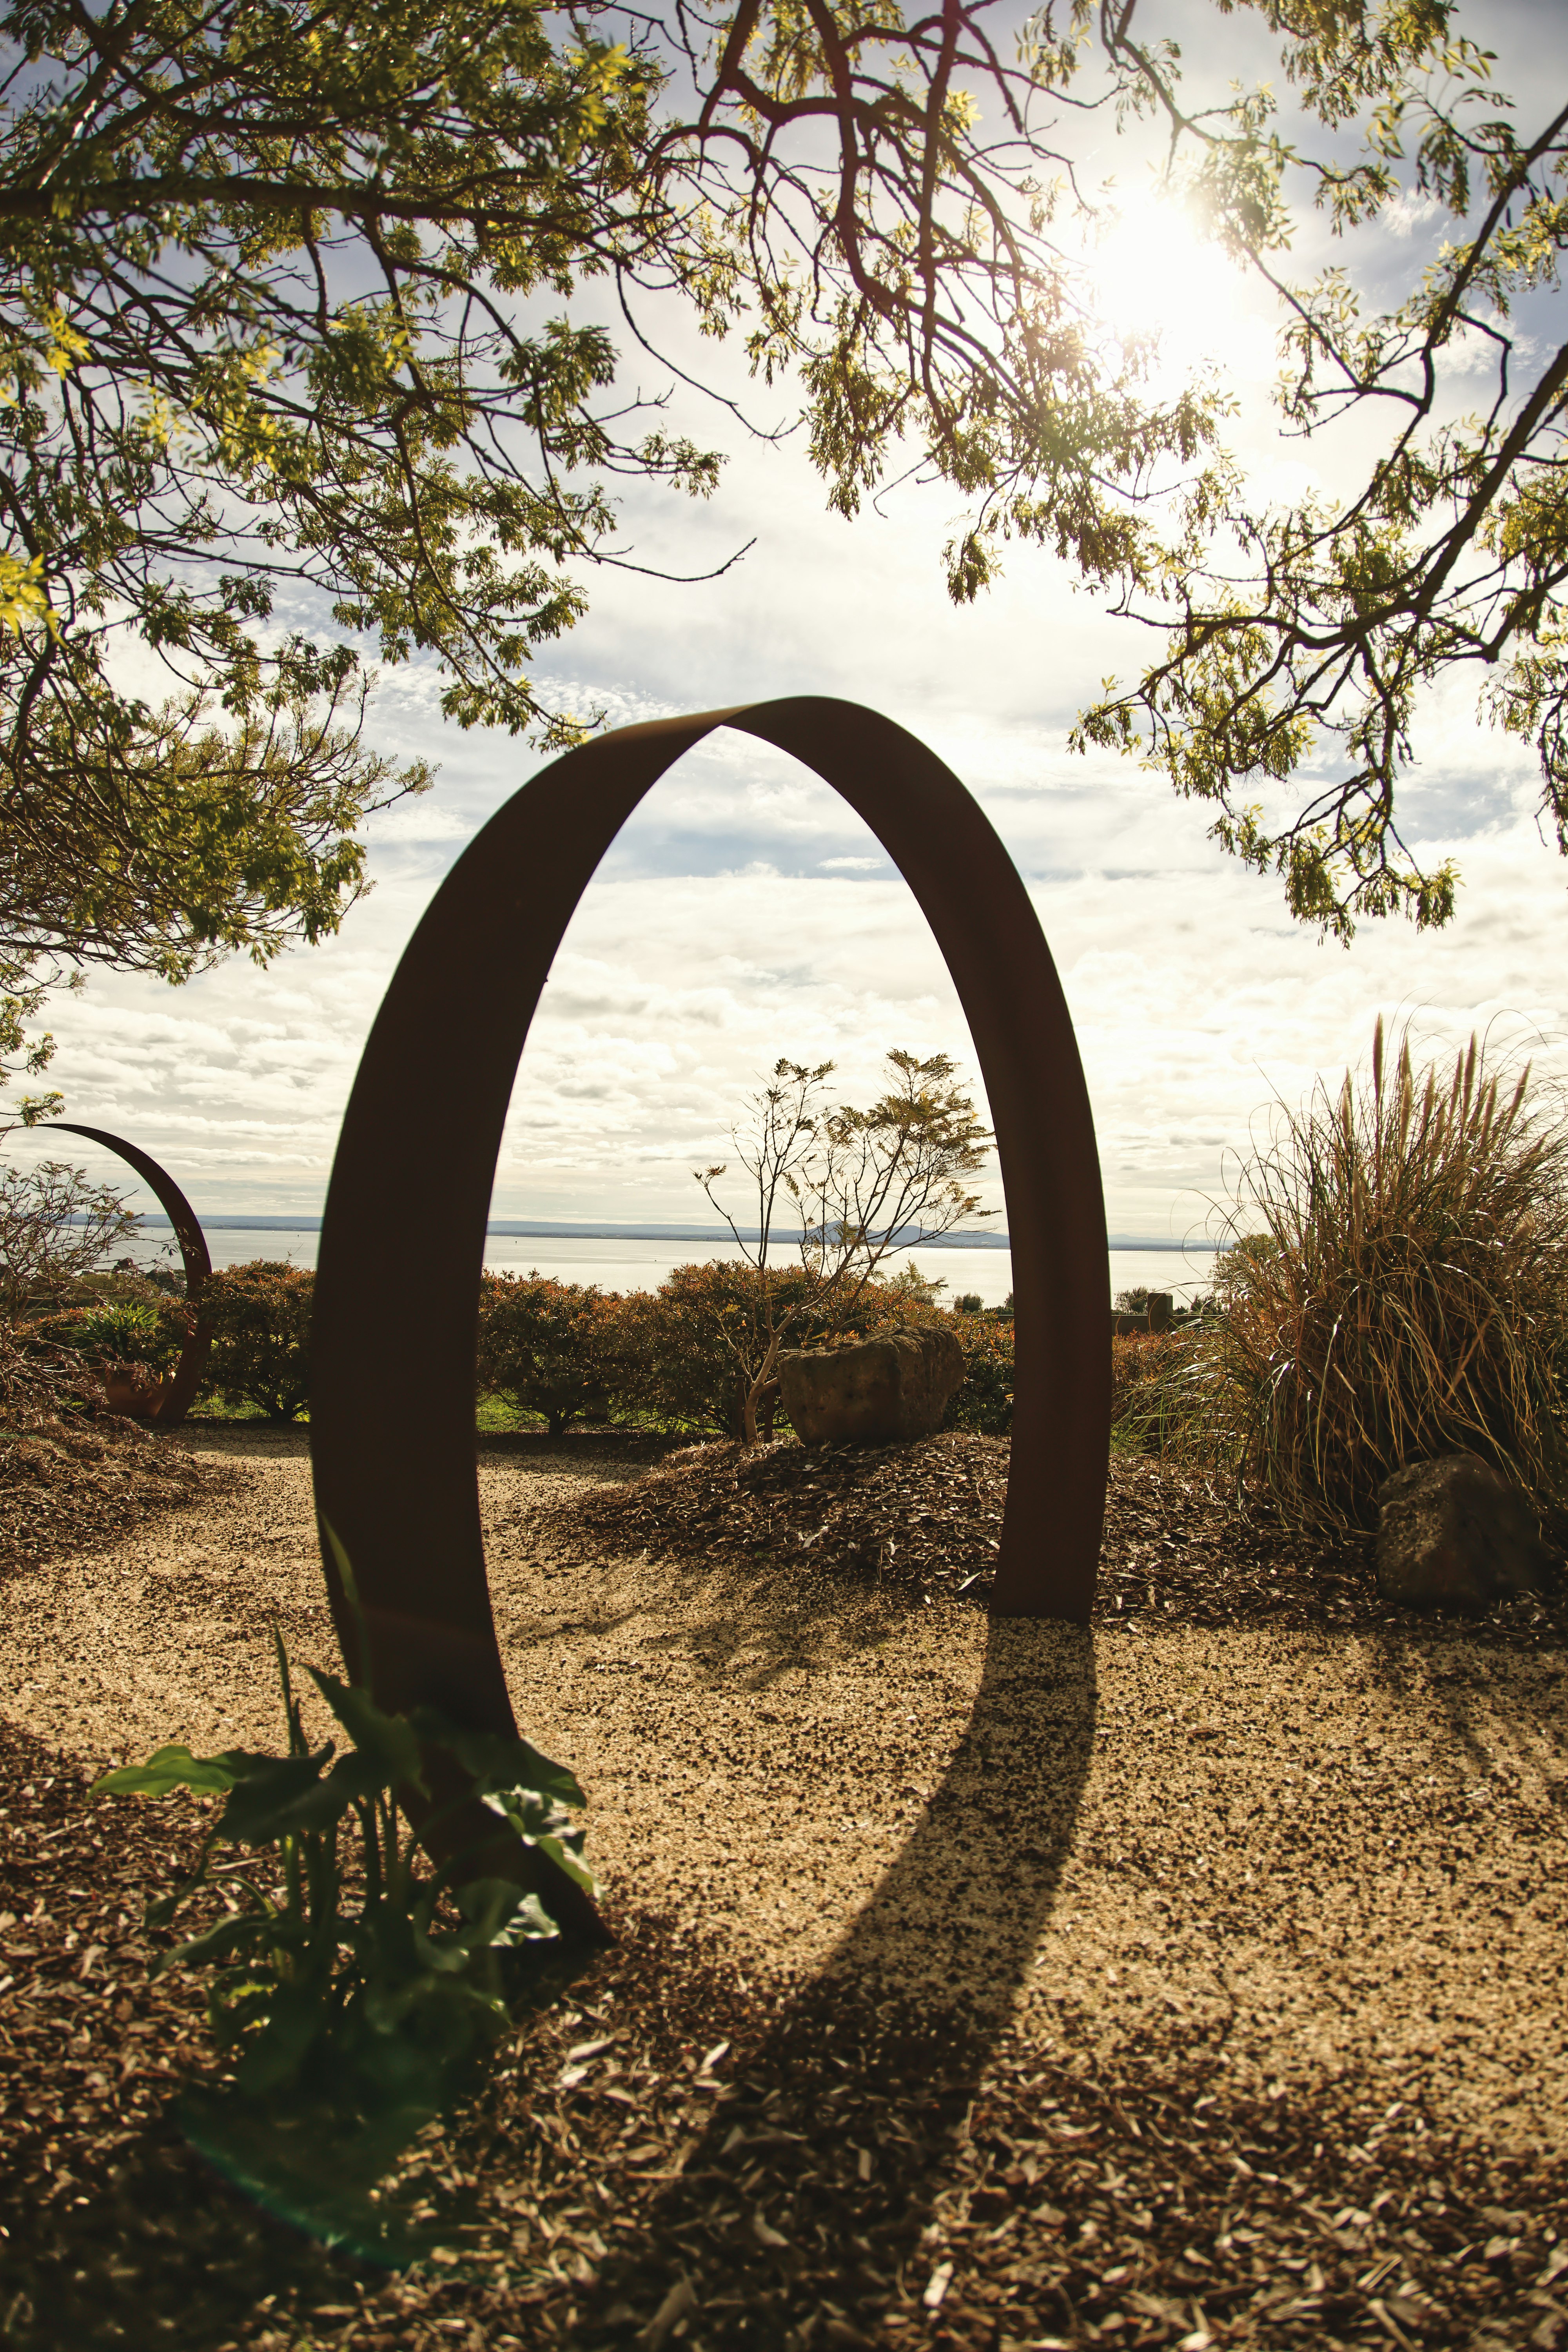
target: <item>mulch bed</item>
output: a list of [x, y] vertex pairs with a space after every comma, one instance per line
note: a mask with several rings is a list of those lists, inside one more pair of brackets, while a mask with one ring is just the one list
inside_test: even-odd
[[25, 1430], [0, 1429], [0, 1570], [31, 1566], [63, 1552], [98, 1549], [144, 1525], [150, 1516], [207, 1497], [235, 1475], [226, 1466], [199, 1462], [176, 1437], [150, 1432], [129, 1419], [105, 1413], [93, 1417], [49, 1417]]
[[1222, 2036], [1187, 2023], [1119, 2053], [1114, 2074], [1098, 2074], [1070, 2019], [1059, 2057], [958, 2016], [912, 2015], [849, 1982], [766, 1997], [651, 1919], [632, 1917], [559, 2010], [530, 2025], [482, 2097], [419, 2147], [405, 2189], [440, 2221], [447, 2257], [397, 2275], [328, 2253], [237, 2196], [184, 2145], [166, 2108], [205, 2044], [198, 1991], [184, 1977], [149, 1983], [142, 1904], [189, 1860], [201, 1816], [193, 1804], [87, 1803], [86, 1775], [15, 1731], [0, 1731], [5, 2105], [0, 2134], [0, 2340], [14, 2352], [156, 2343], [205, 2352], [294, 2352], [331, 2344], [367, 2352], [547, 2346], [913, 2347], [982, 2352], [1029, 2346], [1404, 2347], [1552, 2347], [1568, 2332], [1567, 2171], [1561, 2156], [1500, 2152], [1438, 2128], [1424, 2107], [1421, 2081], [1344, 2072], [1300, 2090], [1241, 2079]]
[[[910, 1445], [804, 1447], [789, 1440], [748, 1450], [726, 1442], [692, 1447], [636, 1483], [595, 1491], [551, 1518], [551, 1539], [582, 1549], [694, 1561], [787, 1566], [805, 1588], [812, 1578], [874, 1584], [919, 1606], [921, 1597], [987, 1606], [1006, 1491], [1009, 1440], [947, 1432]], [[1266, 1507], [1243, 1516], [1199, 1481], [1152, 1457], [1112, 1456], [1096, 1624], [1314, 1627], [1357, 1631], [1415, 1621], [1377, 1593], [1370, 1540], [1290, 1535]], [[1489, 1638], [1533, 1645], [1568, 1632], [1568, 1609], [1560, 1595], [1508, 1601], [1482, 1621]]]

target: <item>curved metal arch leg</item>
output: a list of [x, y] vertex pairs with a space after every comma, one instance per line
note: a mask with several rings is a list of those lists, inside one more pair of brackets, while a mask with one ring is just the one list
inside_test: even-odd
[[[130, 1165], [146, 1182], [169, 1217], [182, 1253], [187, 1303], [195, 1304], [212, 1272], [210, 1256], [200, 1223], [181, 1189], [162, 1165], [127, 1140], [98, 1129], [66, 1121], [48, 1121], [41, 1131], [68, 1131], [101, 1145]], [[193, 1402], [211, 1349], [212, 1328], [198, 1319], [182, 1349], [173, 1378], [151, 1422], [159, 1426], [174, 1426], [184, 1420]]]
[[[1106, 1487], [1110, 1402], [1102, 1193], [1088, 1094], [1064, 995], [1027, 893], [997, 836], [960, 781], [914, 737], [862, 706], [820, 698], [793, 698], [624, 729], [563, 755], [521, 789], [480, 831], [441, 886], [402, 957], [367, 1042], [341, 1131], [321, 1234], [314, 1309], [311, 1440], [318, 1511], [342, 1542], [356, 1573], [363, 1620], [350, 1607], [324, 1538], [323, 1562], [344, 1656], [386, 1708], [432, 1702], [460, 1720], [509, 1732], [514, 1726], [490, 1607], [478, 1498], [473, 1412], [479, 1293], [489, 1207], [509, 1099], [526, 1035], [563, 934], [593, 874], [628, 815], [677, 758], [720, 725], [749, 731], [803, 760], [855, 807], [905, 875], [944, 953], [969, 1024], [992, 1110], [1013, 1244], [1016, 1322], [1015, 1415], [1009, 1486], [994, 1611], [1087, 1622], [1093, 1593]], [[438, 1067], [461, 1113], [439, 1153], [429, 1150], [408, 1110], [409, 1073]], [[385, 1381], [389, 1362], [418, 1367], [419, 1380]], [[412, 1258], [404, 1242], [411, 1217], [423, 1236]]]

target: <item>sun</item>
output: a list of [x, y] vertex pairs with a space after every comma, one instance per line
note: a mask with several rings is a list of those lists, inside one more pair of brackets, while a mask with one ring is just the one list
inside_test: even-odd
[[1129, 197], [1086, 252], [1085, 264], [1092, 306], [1100, 319], [1123, 344], [1151, 344], [1150, 380], [1155, 386], [1215, 367], [1230, 368], [1241, 361], [1253, 326], [1247, 282], [1243, 271], [1218, 246], [1202, 236], [1182, 207], [1150, 196]]

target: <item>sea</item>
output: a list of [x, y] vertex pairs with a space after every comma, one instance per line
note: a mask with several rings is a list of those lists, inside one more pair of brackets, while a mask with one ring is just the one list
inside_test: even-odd
[[[696, 1238], [493, 1234], [487, 1238], [487, 1270], [538, 1273], [608, 1291], [655, 1290], [677, 1265], [715, 1260], [739, 1261], [742, 1254], [735, 1244]], [[1214, 1249], [1209, 1244], [1161, 1244], [1135, 1242], [1110, 1244], [1107, 1252], [1107, 1299], [1138, 1287], [1168, 1292], [1182, 1305], [1213, 1286]], [[887, 1261], [892, 1267], [913, 1263], [924, 1277], [942, 1281], [943, 1302], [977, 1296], [984, 1307], [1000, 1306], [1012, 1292], [1011, 1252], [1004, 1246], [917, 1245]], [[291, 1226], [280, 1221], [238, 1224], [214, 1218], [203, 1227], [215, 1267], [268, 1258], [313, 1268], [320, 1239], [315, 1223]], [[141, 1264], [179, 1265], [178, 1251], [166, 1224], [146, 1220], [129, 1249]], [[407, 1245], [411, 1254], [419, 1248], [417, 1228], [411, 1223]]]

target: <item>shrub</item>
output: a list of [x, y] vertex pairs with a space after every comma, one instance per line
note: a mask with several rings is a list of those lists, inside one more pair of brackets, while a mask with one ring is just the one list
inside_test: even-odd
[[100, 1265], [111, 1246], [134, 1234], [139, 1220], [115, 1189], [92, 1183], [82, 1170], [49, 1160], [30, 1170], [0, 1169], [0, 1311], [12, 1319], [67, 1299], [84, 1276]]
[[[745, 1400], [751, 1379], [746, 1365], [759, 1355], [760, 1286], [756, 1270], [746, 1265], [718, 1260], [676, 1267], [654, 1294], [634, 1294], [624, 1301], [622, 1392], [628, 1401], [671, 1426], [739, 1438], [743, 1432]], [[809, 1315], [807, 1278], [799, 1268], [785, 1266], [767, 1270], [775, 1315], [793, 1306], [799, 1316], [790, 1343], [801, 1346], [822, 1335], [822, 1325]], [[771, 1433], [778, 1407], [779, 1385], [774, 1380], [758, 1396], [756, 1411], [763, 1433]]]
[[976, 1307], [972, 1310], [961, 1300], [951, 1319], [964, 1356], [964, 1380], [950, 1402], [943, 1426], [998, 1435], [1008, 1434], [1013, 1423], [1014, 1326], [1011, 1317], [1005, 1320]]
[[169, 1370], [183, 1348], [193, 1317], [184, 1302], [109, 1299], [39, 1316], [15, 1328], [15, 1341], [27, 1355], [68, 1361], [78, 1360], [92, 1367], [111, 1363], [138, 1363], [160, 1373]]
[[506, 1394], [522, 1411], [544, 1414], [552, 1435], [560, 1435], [573, 1420], [585, 1416], [602, 1417], [629, 1381], [626, 1379], [628, 1328], [619, 1295], [602, 1293], [596, 1286], [561, 1282], [532, 1272], [527, 1276], [486, 1274], [481, 1280], [479, 1335], [479, 1383], [481, 1392]]
[[310, 1371], [310, 1336], [314, 1273], [279, 1262], [259, 1260], [215, 1272], [203, 1290], [199, 1311], [215, 1333], [203, 1391], [219, 1395], [226, 1404], [257, 1404], [274, 1423], [291, 1423], [308, 1401]]
[[1336, 1098], [1321, 1086], [1300, 1114], [1281, 1116], [1271, 1141], [1244, 1168], [1234, 1220], [1237, 1238], [1216, 1265], [1216, 1315], [1198, 1327], [1169, 1392], [1186, 1449], [1274, 1498], [1290, 1521], [1344, 1528], [1373, 1524], [1378, 1486], [1403, 1464], [1468, 1448], [1518, 1478], [1543, 1511], [1564, 1500], [1563, 1374], [1568, 1360], [1568, 1128], [1532, 1110], [1527, 1068], [1506, 1097], [1474, 1039], [1447, 1079], [1413, 1070], [1406, 1033], [1389, 1076], [1378, 1022], [1368, 1084], [1348, 1074]]
[[[264, 2189], [267, 2201], [333, 2236], [379, 2235], [373, 2187], [416, 2133], [468, 2093], [521, 2003], [552, 2000], [570, 1974], [584, 1937], [583, 1903], [597, 1893], [571, 1814], [584, 1802], [574, 1776], [518, 1738], [460, 1727], [429, 1706], [387, 1715], [362, 1686], [306, 1668], [353, 1747], [339, 1756], [331, 1739], [311, 1750], [277, 1629], [273, 1630], [288, 1733], [284, 1756], [235, 1750], [200, 1759], [176, 1744], [98, 1780], [92, 1794], [161, 1799], [177, 1789], [221, 1801], [191, 1873], [148, 1907], [149, 1926], [169, 1927], [194, 1896], [210, 1898], [194, 1934], [160, 1955], [153, 1973], [184, 1968], [208, 1971], [208, 2020], [227, 2078], [189, 2087], [178, 2111], [190, 2137], [226, 2170]], [[465, 1812], [482, 1826], [479, 1839], [432, 1865], [420, 1849], [454, 1832]], [[426, 1799], [417, 1832], [399, 1814], [411, 1790]]]
[[1112, 1370], [1112, 1428], [1123, 1448], [1157, 1454], [1180, 1442], [1185, 1424], [1185, 1393], [1180, 1382], [1194, 1352], [1184, 1332], [1169, 1331], [1115, 1334], [1110, 1342]]

